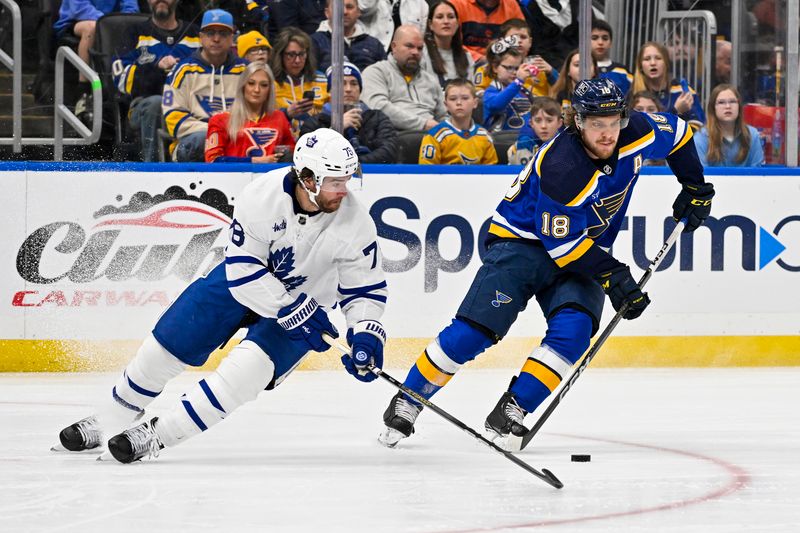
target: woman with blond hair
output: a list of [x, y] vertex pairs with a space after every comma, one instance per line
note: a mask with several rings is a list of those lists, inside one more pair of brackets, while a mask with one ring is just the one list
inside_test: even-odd
[[666, 112], [678, 115], [696, 128], [700, 128], [705, 123], [706, 117], [699, 97], [694, 89], [688, 85], [685, 80], [680, 80], [671, 77], [672, 66], [667, 48], [663, 44], [652, 41], [644, 42], [637, 55], [633, 85], [630, 93], [649, 91], [655, 94]]
[[737, 89], [729, 84], [719, 84], [712, 90], [708, 103], [709, 112], [707, 125], [694, 136], [695, 144], [699, 158], [704, 167], [717, 166], [729, 167], [734, 166], [745, 167], [762, 166], [764, 162], [764, 155], [758, 132], [755, 128], [744, 123], [741, 108], [741, 97]]
[[[249, 63], [240, 76], [234, 101], [229, 112], [225, 112], [214, 115], [209, 121], [205, 149], [205, 162], [237, 162], [270, 163], [279, 161], [285, 152], [292, 151], [295, 143], [288, 121], [284, 114], [275, 108], [275, 82], [270, 68], [263, 62]], [[284, 147], [282, 151], [275, 151], [278, 146]]]

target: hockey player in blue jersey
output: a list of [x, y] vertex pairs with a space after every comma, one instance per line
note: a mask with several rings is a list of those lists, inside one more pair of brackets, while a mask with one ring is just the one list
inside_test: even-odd
[[[588, 347], [600, 321], [605, 292], [616, 311], [627, 305], [624, 319], [637, 319], [651, 301], [639, 288], [628, 267], [608, 253], [618, 233], [644, 160], [665, 158], [682, 187], [673, 205], [673, 218], [687, 220], [685, 231], [693, 231], [709, 216], [714, 187], [705, 181], [687, 122], [673, 115], [629, 113], [622, 93], [610, 79], [582, 80], [576, 87], [565, 120], [566, 129], [544, 145], [513, 182], [492, 217], [484, 261], [451, 323], [430, 343], [409, 372], [404, 384], [428, 399], [446, 384], [459, 369], [502, 338], [534, 295], [548, 323], [542, 343], [535, 348], [485, 421], [488, 436], [502, 443], [509, 434], [519, 437], [525, 434], [524, 416], [537, 408], [559, 384]], [[389, 448], [412, 434], [421, 406], [401, 392], [392, 399], [383, 416], [386, 427], [378, 440]]]
[[214, 349], [228, 341], [241, 326], [249, 328], [245, 337], [220, 364], [216, 371], [193, 387], [167, 413], [126, 430], [108, 440], [108, 452], [125, 464], [155, 454], [213, 426], [241, 405], [256, 398], [261, 390], [277, 387], [310, 352], [322, 352], [330, 347], [322, 338], [323, 332], [338, 336], [325, 311], [339, 305], [348, 325], [347, 340], [357, 358], [341, 357], [346, 369], [360, 381], [372, 381], [376, 376], [367, 370], [367, 365], [382, 366], [385, 333], [380, 321], [385, 306], [387, 291], [375, 225], [365, 208], [347, 193], [347, 182], [358, 170], [358, 158], [350, 143], [335, 131], [323, 128], [302, 136], [295, 146], [292, 169], [275, 169], [249, 183], [237, 197], [224, 261], [185, 289], [162, 316], [107, 396], [104, 406], [97, 413], [65, 428], [58, 437], [64, 450], [79, 451], [103, 446], [106, 438], [129, 426], [160, 393], [168, 381], [190, 366], [202, 366]]

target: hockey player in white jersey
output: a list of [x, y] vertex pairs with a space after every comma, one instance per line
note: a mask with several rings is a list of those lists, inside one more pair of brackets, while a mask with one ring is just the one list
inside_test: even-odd
[[[338, 304], [346, 318], [348, 342], [358, 362], [347, 356], [341, 357], [346, 370], [362, 381], [372, 381], [376, 376], [367, 370], [369, 363], [381, 368], [386, 335], [380, 322], [388, 294], [374, 222], [361, 204], [347, 194], [347, 183], [358, 170], [358, 159], [350, 143], [334, 130], [322, 129], [302, 136], [294, 147], [293, 168], [272, 170], [243, 188], [236, 203], [224, 261], [205, 276], [189, 285], [164, 313], [112, 389], [103, 410], [63, 429], [59, 436], [62, 447], [72, 452], [101, 447], [108, 436], [108, 452], [124, 464], [153, 455], [211, 427], [244, 403], [254, 400], [262, 390], [275, 388], [311, 351], [322, 352], [330, 347], [322, 338], [323, 331], [338, 336], [325, 311]], [[245, 337], [221, 363], [216, 371], [191, 388], [169, 412], [114, 435], [144, 415], [145, 408], [162, 391], [166, 383], [189, 366], [202, 366], [213, 350], [228, 340], [241, 327], [249, 328]]]

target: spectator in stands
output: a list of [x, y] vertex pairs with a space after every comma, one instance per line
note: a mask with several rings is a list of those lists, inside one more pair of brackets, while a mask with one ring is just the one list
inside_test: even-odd
[[[360, 100], [362, 85], [362, 74], [355, 65], [345, 61], [343, 68], [343, 102], [344, 106], [343, 123], [343, 134], [355, 149], [361, 164], [376, 163], [395, 163], [397, 159], [397, 135], [389, 118], [382, 111], [371, 109]], [[331, 104], [326, 102], [321, 113], [306, 120], [300, 130], [301, 135], [315, 130], [321, 127], [327, 128], [331, 127]], [[328, 90], [330, 91], [332, 68], [327, 70]]]
[[695, 144], [700, 160], [704, 167], [720, 166], [725, 167], [756, 167], [764, 165], [764, 154], [758, 132], [755, 128], [744, 123], [741, 110], [742, 100], [738, 90], [730, 84], [720, 84], [711, 91], [708, 102], [708, 124], [694, 136]]
[[718, 40], [716, 42], [715, 67], [715, 84], [727, 83], [731, 83], [732, 55], [732, 44], [730, 41]]
[[[559, 76], [558, 80], [552, 88], [550, 96], [560, 102], [564, 111], [571, 109], [571, 97], [576, 85], [580, 80], [580, 56], [579, 52], [576, 48], [568, 54], [559, 72]], [[590, 70], [589, 78], [595, 78], [597, 71], [597, 65], [593, 57], [592, 59], [592, 67]]]
[[490, 135], [486, 130], [473, 122], [472, 115], [478, 104], [475, 87], [470, 81], [463, 79], [456, 79], [448, 82], [445, 88], [445, 105], [448, 112], [448, 118], [429, 130], [423, 138], [420, 148], [418, 160], [418, 164], [481, 164], [494, 165], [499, 161]]
[[385, 49], [389, 49], [396, 28], [402, 25], [409, 25], [416, 26], [421, 32], [425, 31], [429, 8], [427, 0], [359, 0], [358, 4], [361, 11], [361, 21], [364, 25], [368, 34], [378, 39]]
[[431, 4], [427, 21], [427, 27], [424, 38], [426, 47], [423, 65], [426, 70], [438, 78], [440, 85], [444, 88], [448, 80], [459, 78], [466, 79], [472, 79], [474, 75], [474, 61], [471, 54], [463, 47], [459, 22], [455, 8], [449, 0], [434, 0]]
[[162, 111], [161, 104], [163, 88], [168, 74], [178, 62], [191, 55], [201, 47], [196, 25], [176, 19], [176, 7], [178, 0], [148, 0], [152, 16], [146, 21], [133, 24], [128, 30], [126, 40], [113, 64], [114, 81], [119, 91], [132, 98], [129, 109], [130, 125], [138, 131], [141, 145], [142, 161], [149, 162], [158, 161], [158, 141], [157, 132], [162, 122]]
[[[361, 70], [376, 62], [385, 59], [386, 55], [383, 45], [375, 38], [367, 34], [363, 25], [359, 20], [360, 12], [357, 0], [343, 0], [343, 6], [344, 54], [350, 62], [356, 65]], [[316, 32], [311, 35], [312, 46], [318, 69], [325, 72], [331, 64], [331, 50], [332, 30], [331, 26], [332, 8], [329, 0], [328, 0], [325, 11], [327, 19], [321, 22]]]
[[562, 111], [561, 104], [551, 97], [535, 97], [530, 111], [525, 118], [530, 127], [521, 129], [518, 140], [508, 149], [508, 164], [515, 164], [526, 165], [536, 154], [540, 146], [554, 137], [563, 127]]
[[530, 110], [533, 93], [529, 88], [530, 84], [529, 79], [539, 74], [538, 69], [531, 64], [523, 62], [524, 57], [517, 45], [517, 37], [502, 37], [491, 43], [486, 52], [487, 64], [485, 74], [492, 82], [485, 91], [483, 97], [483, 124], [489, 131], [518, 130], [524, 126], [525, 122], [523, 116]]
[[201, 49], [177, 64], [167, 79], [162, 98], [162, 109], [168, 133], [178, 139], [172, 158], [179, 162], [204, 160], [204, 147], [209, 118], [219, 112], [228, 110], [234, 101], [239, 75], [245, 70], [246, 62], [231, 51], [233, 44], [233, 17], [224, 10], [214, 9], [204, 12], [200, 32]]
[[328, 101], [327, 82], [324, 74], [318, 71], [311, 50], [311, 41], [308, 35], [298, 28], [290, 27], [285, 29], [279, 34], [269, 63], [276, 81], [276, 105], [284, 112], [291, 122], [293, 135], [297, 138], [303, 121], [320, 112], [324, 103]]
[[634, 80], [632, 89], [634, 93], [644, 90], [650, 91], [657, 95], [662, 105], [667, 112], [676, 114], [691, 124], [695, 128], [700, 128], [706, 119], [699, 97], [694, 90], [684, 81], [671, 78], [671, 64], [666, 46], [649, 40], [640, 49], [637, 55]]
[[[630, 101], [630, 108], [636, 111], [646, 113], [660, 113], [664, 111], [660, 101], [656, 95], [648, 91], [639, 91], [631, 96]], [[667, 162], [663, 159], [645, 159], [643, 164], [646, 166], [665, 166]]]
[[437, 125], [446, 115], [441, 88], [436, 78], [431, 74], [420, 67], [424, 44], [422, 34], [416, 26], [402, 25], [395, 32], [391, 45], [391, 53], [387, 59], [374, 64], [367, 68], [363, 74], [364, 89], [363, 100], [370, 108], [380, 110], [389, 117], [397, 131], [426, 131]]
[[591, 40], [592, 55], [597, 65], [598, 76], [602, 78], [610, 78], [619, 88], [625, 96], [629, 91], [634, 78], [625, 65], [611, 60], [610, 55], [612, 44], [613, 32], [611, 26], [606, 22], [596, 18], [592, 23]]
[[517, 0], [452, 0], [458, 13], [458, 17], [461, 22], [462, 34], [464, 45], [472, 54], [476, 62], [483, 59], [490, 42], [500, 37], [500, 29], [503, 24], [510, 19], [520, 19], [524, 17]]
[[219, 113], [210, 118], [205, 145], [205, 162], [235, 162], [274, 163], [293, 150], [295, 142], [286, 116], [275, 107], [275, 84], [269, 67], [263, 62], [249, 63], [239, 78], [234, 101], [229, 112]]
[[[322, 21], [326, 18], [325, 14], [326, 0], [280, 0], [271, 2], [270, 27], [277, 32], [281, 32], [290, 27], [298, 29], [308, 35], [314, 33], [317, 29]], [[277, 72], [273, 65], [272, 69], [277, 79]], [[275, 37], [275, 33], [271, 33], [269, 37]]]
[[657, 96], [651, 92], [647, 91], [639, 91], [632, 96], [630, 107], [635, 111], [647, 113], [656, 113], [663, 112], [663, 107]]
[[[74, 34], [79, 40], [77, 51], [78, 55], [86, 64], [90, 65], [90, 51], [94, 45], [96, 21], [101, 17], [112, 12], [135, 13], [139, 12], [138, 0], [62, 0], [60, 8], [58, 18], [53, 27], [57, 39], [66, 34]], [[91, 111], [93, 106], [91, 100], [92, 89], [87, 79], [79, 72], [79, 94], [81, 95], [76, 103], [74, 111], [75, 115], [85, 121], [88, 121], [81, 116]]]
[[271, 45], [267, 38], [258, 31], [254, 30], [238, 36], [236, 43], [238, 55], [249, 63], [256, 62], [268, 63]]
[[[539, 55], [531, 56], [529, 55], [532, 44], [532, 39], [530, 31], [525, 21], [521, 19], [511, 19], [503, 24], [500, 30], [502, 38], [507, 38], [519, 51], [523, 58], [523, 63], [531, 64], [536, 67], [538, 73], [527, 78], [525, 82], [525, 87], [533, 96], [548, 96], [551, 86], [558, 78], [558, 72]], [[487, 73], [488, 65], [485, 64], [476, 68], [474, 80], [479, 96], [495, 80]]]

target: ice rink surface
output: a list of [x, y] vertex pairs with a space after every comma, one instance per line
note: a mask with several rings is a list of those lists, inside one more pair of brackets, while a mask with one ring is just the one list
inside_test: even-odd
[[[518, 456], [536, 468], [550, 468], [566, 485], [557, 491], [427, 410], [417, 420], [417, 433], [391, 451], [376, 444], [382, 413], [395, 389], [382, 380], [362, 385], [343, 372], [296, 372], [275, 391], [267, 392], [211, 430], [175, 448], [165, 449], [157, 460], [128, 465], [96, 462], [97, 453], [71, 454], [49, 452], [61, 428], [92, 412], [92, 404], [109, 391], [116, 374], [0, 374], [0, 532], [189, 532], [202, 531], [339, 532], [596, 531], [617, 532], [800, 532], [800, 368], [773, 369], [587, 370], [533, 443]], [[512, 370], [462, 370], [433, 401], [469, 425], [478, 429], [506, 386]], [[204, 375], [190, 372], [173, 381], [149, 411], [155, 415], [172, 406], [180, 394]], [[570, 454], [592, 454], [590, 463], [571, 463]], [[401, 380], [406, 370], [389, 371]]]

